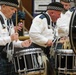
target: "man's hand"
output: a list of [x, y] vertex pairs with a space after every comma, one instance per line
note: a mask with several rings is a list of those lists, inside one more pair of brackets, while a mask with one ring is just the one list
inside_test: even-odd
[[66, 43], [64, 42], [69, 41], [69, 38], [67, 37], [63, 37], [61, 38], [60, 38], [59, 42], [62, 43]]
[[29, 47], [31, 44], [32, 43], [30, 39], [26, 40], [22, 42], [22, 47]]
[[15, 31], [21, 31], [21, 30], [23, 27], [23, 23], [18, 23], [18, 25], [16, 26], [14, 26]]
[[50, 46], [54, 45], [53, 44], [52, 40], [48, 40], [46, 44], [44, 45]]
[[12, 41], [15, 41], [13, 40], [17, 41], [18, 39], [18, 33], [15, 33], [10, 36]]

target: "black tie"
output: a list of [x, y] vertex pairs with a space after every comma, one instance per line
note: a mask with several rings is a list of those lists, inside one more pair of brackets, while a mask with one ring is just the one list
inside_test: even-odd
[[9, 20], [7, 20], [7, 24], [9, 27]]
[[[8, 33], [10, 28], [9, 25], [9, 20], [7, 20], [7, 25]], [[10, 33], [9, 34], [10, 36]]]
[[52, 22], [52, 27], [55, 28], [56, 26], [56, 22]]
[[54, 36], [54, 39], [56, 39], [56, 31], [55, 26], [56, 28], [56, 22], [52, 22], [52, 28]]

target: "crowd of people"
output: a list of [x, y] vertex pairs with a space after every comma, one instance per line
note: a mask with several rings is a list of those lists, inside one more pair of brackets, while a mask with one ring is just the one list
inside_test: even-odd
[[51, 50], [50, 50], [53, 45], [55, 45], [57, 40], [59, 41], [58, 48], [62, 48], [62, 46], [64, 42], [65, 41], [60, 41], [64, 39], [66, 38], [64, 37], [68, 37], [69, 33], [69, 25], [72, 13], [74, 8], [72, 10], [71, 7], [70, 2], [67, 0], [60, 0], [60, 2], [54, 2], [50, 3], [47, 5], [47, 9], [46, 12], [40, 14], [35, 17], [32, 22], [29, 32], [30, 39], [22, 41], [20, 41], [18, 37], [19, 37], [18, 32], [17, 34], [16, 30], [20, 30], [22, 29], [22, 25], [21, 24], [18, 28], [14, 26], [14, 24], [12, 20], [12, 18], [13, 14], [17, 12], [18, 6], [18, 1], [16, 0], [0, 0], [0, 75], [17, 75], [19, 74], [15, 73], [14, 66], [12, 62], [13, 55], [14, 53], [14, 47], [22, 48], [26, 47], [27, 48], [33, 48], [31, 47], [37, 48], [41, 48], [43, 51], [46, 57], [48, 58], [49, 64], [47, 67], [49, 67], [47, 73], [47, 75], [54, 75], [54, 60], [52, 60], [52, 57], [50, 53]]

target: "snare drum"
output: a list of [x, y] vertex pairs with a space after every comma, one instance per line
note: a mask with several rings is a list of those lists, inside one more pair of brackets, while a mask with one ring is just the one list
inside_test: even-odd
[[42, 50], [40, 49], [42, 48], [31, 48], [33, 49], [29, 48], [31, 49], [27, 49], [19, 50], [18, 52], [18, 49], [15, 53], [14, 57], [14, 61], [15, 71], [19, 73], [20, 74], [27, 74], [25, 73], [30, 74], [32, 75], [33, 73], [33, 75], [37, 73], [42, 73], [44, 70], [44, 63], [42, 59], [43, 54], [44, 55]]
[[55, 67], [58, 71], [63, 72], [63, 71], [66, 72], [72, 72], [76, 71], [76, 57], [74, 53], [73, 54], [73, 50], [69, 49], [61, 49], [56, 51], [55, 62]]

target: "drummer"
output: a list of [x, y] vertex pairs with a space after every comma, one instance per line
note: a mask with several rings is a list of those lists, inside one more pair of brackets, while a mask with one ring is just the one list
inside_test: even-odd
[[[33, 45], [36, 47], [38, 47], [42, 48], [42, 49], [47, 56], [50, 61], [50, 48], [53, 44], [54, 40], [55, 41], [57, 34], [56, 24], [55, 26], [56, 22], [56, 21], [60, 16], [61, 12], [63, 9], [63, 5], [61, 3], [57, 2], [53, 2], [53, 3], [48, 4], [46, 13], [42, 14], [40, 14], [33, 19], [31, 27], [29, 33], [31, 40], [33, 41]], [[49, 17], [47, 19], [44, 14], [45, 14]], [[50, 72], [50, 69], [48, 73], [50, 75], [51, 70]], [[50, 23], [50, 25], [48, 25], [48, 20]], [[55, 75], [53, 74], [51, 72], [51, 75]]]
[[[63, 37], [62, 40], [65, 44], [68, 39], [68, 34], [69, 28], [68, 30], [69, 26], [68, 28], [69, 25], [72, 13], [71, 4], [69, 0], [61, 0], [59, 1], [63, 4], [65, 11], [63, 13], [62, 12], [60, 17], [57, 21], [57, 25], [59, 30], [58, 30], [60, 38], [61, 37]], [[65, 48], [63, 46], [63, 44], [59, 43], [57, 49]]]
[[30, 40], [20, 41], [18, 39], [18, 33], [16, 32], [15, 34], [14, 29], [13, 22], [10, 23], [8, 19], [10, 19], [15, 12], [17, 11], [18, 5], [18, 1], [16, 0], [0, 0], [0, 75], [16, 75], [14, 69], [13, 62], [12, 64], [12, 59], [14, 51], [14, 46], [17, 47], [26, 47], [30, 46], [31, 42]]

